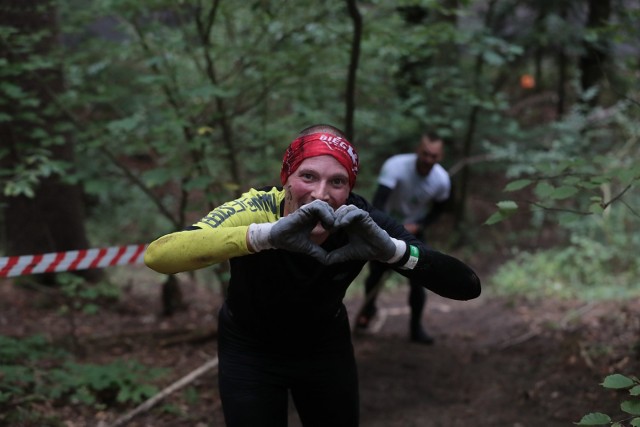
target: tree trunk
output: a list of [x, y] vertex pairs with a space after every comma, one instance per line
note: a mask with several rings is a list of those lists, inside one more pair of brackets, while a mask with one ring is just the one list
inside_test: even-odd
[[[557, 62], [558, 71], [557, 92], [557, 97], [558, 99], [556, 107], [556, 119], [561, 120], [565, 111], [566, 90], [567, 80], [567, 71], [568, 61], [567, 54], [563, 45], [558, 47]], [[563, 3], [559, 6], [561, 7], [560, 14], [563, 20], [567, 21], [569, 3]]]
[[[55, 7], [52, 2], [45, 0], [25, 2], [21, 0], [5, 0], [0, 18], [0, 25], [13, 27], [17, 32], [9, 38], [8, 43], [0, 45], [0, 55], [8, 60], [8, 76], [4, 77], [5, 81], [22, 89], [24, 93], [19, 101], [29, 97], [39, 102], [25, 106], [14, 100], [0, 102], [0, 110], [12, 119], [0, 122], [0, 138], [2, 142], [2, 156], [0, 160], [0, 168], [12, 170], [25, 163], [25, 157], [37, 150], [46, 150], [51, 160], [74, 164], [74, 151], [70, 138], [57, 132], [55, 128], [62, 122], [62, 114], [56, 105], [56, 95], [62, 92], [64, 84], [61, 67], [57, 65], [44, 65], [33, 70], [21, 70], [19, 66], [34, 60], [38, 56], [52, 58], [50, 54], [58, 43], [58, 32]], [[42, 176], [34, 187], [34, 196], [1, 196], [6, 253], [10, 255], [35, 254], [89, 248], [84, 227], [84, 207], [81, 188], [64, 182], [60, 175], [52, 174]], [[84, 271], [77, 273], [90, 280], [97, 280], [100, 276], [100, 271]], [[42, 283], [54, 284], [53, 275], [40, 275], [37, 280]], [[31, 40], [26, 49], [20, 49], [20, 40]], [[37, 40], [33, 37], [40, 33], [45, 35]], [[58, 142], [52, 143], [53, 137], [58, 137]]]
[[[607, 48], [603, 40], [600, 39], [595, 42], [591, 42], [585, 41], [585, 53], [580, 57], [581, 80], [581, 89], [585, 91], [598, 85], [604, 76], [604, 66], [607, 56]], [[611, 9], [610, 0], [589, 0], [588, 4], [589, 8], [586, 26], [588, 30], [596, 30], [606, 26], [609, 20]], [[595, 96], [586, 102], [592, 107], [598, 104], [598, 96]]]
[[356, 78], [359, 60], [362, 29], [362, 17], [358, 9], [357, 0], [346, 0], [350, 16], [353, 23], [353, 35], [346, 91], [346, 95], [345, 134], [349, 140], [354, 140], [354, 118], [355, 108]]
[[[454, 207], [454, 228], [457, 234], [456, 245], [463, 245], [467, 238], [467, 230], [465, 226], [468, 191], [472, 178], [470, 166], [466, 165], [462, 169], [459, 178], [455, 180], [454, 185], [458, 189], [455, 194], [456, 197]], [[479, 105], [473, 105], [470, 110], [466, 130], [463, 141], [462, 158], [466, 159], [471, 156], [477, 125], [481, 111]], [[481, 94], [481, 85], [484, 69], [484, 60], [481, 54], [476, 55], [474, 71], [473, 89], [476, 94]], [[490, 0], [488, 3], [484, 23], [485, 28], [491, 28], [496, 4], [498, 0]]]

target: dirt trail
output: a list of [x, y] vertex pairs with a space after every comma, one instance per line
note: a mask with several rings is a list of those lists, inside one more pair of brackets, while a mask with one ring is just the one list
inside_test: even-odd
[[[623, 396], [604, 390], [599, 384], [606, 375], [614, 372], [640, 375], [640, 361], [635, 346], [640, 336], [640, 298], [622, 303], [535, 302], [492, 297], [486, 293], [477, 300], [465, 302], [450, 301], [430, 293], [425, 322], [437, 343], [431, 347], [412, 343], [407, 340], [408, 318], [405, 287], [392, 292], [387, 290], [379, 298], [379, 306], [390, 313], [376, 335], [354, 335], [360, 378], [362, 427], [469, 427], [551, 427], [570, 426], [588, 412], [600, 411], [616, 415]], [[176, 345], [166, 345], [166, 338], [159, 331], [210, 329], [215, 323], [214, 313], [219, 303], [206, 288], [185, 284], [185, 294], [189, 299], [189, 310], [165, 320], [154, 314], [159, 311], [157, 294], [130, 292], [121, 302], [92, 317], [77, 319], [80, 334], [95, 339], [85, 341], [85, 363], [101, 363], [121, 359], [134, 359], [148, 365], [173, 368], [172, 375], [157, 386], [164, 387], [204, 364], [216, 355], [215, 339], [193, 340]], [[170, 396], [150, 411], [137, 416], [127, 427], [220, 427], [224, 425], [216, 388], [216, 371], [211, 371], [197, 379], [184, 390]], [[42, 333], [59, 338], [69, 334], [69, 326], [60, 316], [55, 305], [42, 303], [44, 298], [2, 283], [0, 287], [0, 334], [20, 336]], [[134, 408], [113, 406], [103, 411], [82, 407], [50, 407], [50, 414], [65, 420], [67, 427], [97, 426], [101, 420], [107, 424]], [[355, 297], [347, 301], [352, 317], [362, 300]], [[300, 427], [297, 416], [292, 408], [289, 426]]]
[[[638, 373], [638, 355], [625, 352], [624, 329], [627, 341], [638, 337], [638, 321], [632, 314], [637, 313], [638, 301], [626, 303], [623, 308], [612, 304], [562, 304], [549, 301], [543, 304], [486, 297], [467, 302], [450, 301], [431, 294], [426, 315], [429, 329], [436, 339], [435, 346], [423, 346], [407, 342], [408, 313], [388, 317], [380, 331], [372, 336], [357, 336], [355, 340], [361, 379], [362, 425], [369, 427], [415, 426], [444, 427], [470, 426], [495, 427], [542, 427], [569, 426], [587, 413], [598, 410], [617, 415], [620, 400], [598, 385], [613, 366]], [[384, 295], [384, 305], [402, 312], [399, 308], [405, 306], [403, 292]], [[601, 351], [598, 359], [595, 349], [609, 348], [609, 353]]]

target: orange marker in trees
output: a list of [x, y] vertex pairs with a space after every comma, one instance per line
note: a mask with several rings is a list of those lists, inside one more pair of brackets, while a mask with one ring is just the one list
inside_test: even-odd
[[522, 88], [527, 89], [531, 89], [535, 87], [535, 78], [529, 74], [523, 74], [520, 78], [520, 84]]

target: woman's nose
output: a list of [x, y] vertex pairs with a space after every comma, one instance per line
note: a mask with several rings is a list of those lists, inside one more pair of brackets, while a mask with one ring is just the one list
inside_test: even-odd
[[326, 182], [321, 182], [316, 183], [317, 184], [313, 190], [311, 196], [315, 199], [325, 201], [329, 201], [330, 197], [329, 198], [328, 186]]

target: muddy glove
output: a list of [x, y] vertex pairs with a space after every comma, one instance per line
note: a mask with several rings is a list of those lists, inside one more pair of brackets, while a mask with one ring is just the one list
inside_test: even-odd
[[376, 224], [367, 212], [352, 205], [342, 206], [335, 211], [336, 217], [333, 228], [345, 228], [350, 242], [346, 245], [327, 254], [327, 264], [355, 260], [376, 260], [388, 263], [398, 262], [406, 252], [407, 244], [403, 241], [390, 237], [387, 232]]
[[250, 245], [255, 252], [274, 248], [307, 254], [325, 263], [326, 251], [318, 245], [310, 240], [310, 233], [319, 222], [327, 229], [332, 229], [334, 221], [334, 210], [327, 202], [316, 200], [301, 207], [292, 213], [272, 223], [250, 224], [248, 232], [248, 238]]

